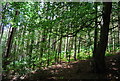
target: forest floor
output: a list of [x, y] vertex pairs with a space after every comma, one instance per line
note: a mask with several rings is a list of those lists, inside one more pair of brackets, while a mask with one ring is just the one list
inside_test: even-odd
[[106, 62], [106, 66], [107, 70], [105, 74], [97, 74], [92, 72], [92, 70], [95, 68], [92, 68], [92, 59], [84, 60], [80, 60], [72, 62], [66, 63], [68, 62], [63, 62], [60, 64], [53, 65], [48, 67], [45, 67], [41, 69], [35, 70], [37, 71], [32, 71], [32, 72], [15, 80], [15, 78], [14, 76], [12, 80], [9, 81], [40, 81], [53, 80], [57, 81], [58, 80], [63, 80], [63, 79], [67, 81], [77, 81], [75, 80], [84, 81], [82, 80], [87, 81], [85, 80], [89, 81], [94, 79], [94, 81], [98, 81], [98, 79], [103, 81], [104, 80], [115, 81], [116, 79], [120, 79], [120, 54], [116, 54], [112, 56], [106, 56], [105, 58]]

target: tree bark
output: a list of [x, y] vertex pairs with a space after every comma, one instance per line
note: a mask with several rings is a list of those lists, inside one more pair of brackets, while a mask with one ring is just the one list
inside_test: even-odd
[[105, 58], [105, 53], [108, 41], [108, 37], [109, 27], [110, 21], [110, 17], [112, 6], [112, 2], [104, 2], [103, 5], [104, 5], [103, 10], [103, 26], [101, 27], [100, 34], [100, 40], [98, 44], [98, 46], [96, 50], [96, 53], [94, 58], [95, 62], [95, 71], [98, 73], [104, 73], [106, 68], [105, 67], [105, 61], [104, 56]]
[[[97, 43], [98, 34], [97, 27], [97, 19], [96, 17], [95, 21], [95, 25], [94, 38], [94, 44], [93, 57], [94, 57], [96, 53]], [[97, 3], [96, 1], [95, 5], [96, 13], [95, 13], [97, 18]]]
[[80, 46], [81, 42], [81, 37], [80, 35], [79, 39], [78, 43], [79, 41], [78, 46], [78, 55], [80, 52], [81, 46], [80, 48], [81, 44]]
[[59, 44], [58, 57], [58, 62], [62, 63], [61, 62], [61, 57], [62, 45], [62, 39], [61, 37]]
[[77, 41], [77, 37], [75, 35], [74, 42], [74, 60], [76, 61], [77, 60], [76, 55], [77, 47], [76, 43]]
[[16, 28], [12, 28], [12, 30], [8, 39], [7, 46], [6, 55], [5, 53], [5, 58], [8, 58], [10, 55], [9, 56], [10, 52], [12, 46], [12, 42], [14, 35], [14, 31], [15, 33]]
[[40, 48], [41, 55], [40, 55], [42, 59], [43, 56], [44, 51], [45, 52], [46, 45], [45, 47], [46, 37], [46, 32], [44, 28], [43, 33], [41, 40], [41, 50]]
[[120, 0], [118, 3], [118, 44], [120, 47]]

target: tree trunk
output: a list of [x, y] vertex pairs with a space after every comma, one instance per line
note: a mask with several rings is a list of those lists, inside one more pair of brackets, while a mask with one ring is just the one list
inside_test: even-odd
[[51, 43], [50, 39], [51, 41], [51, 36], [49, 34], [48, 41], [48, 57], [47, 62], [47, 66], [49, 66], [50, 62], [50, 41]]
[[66, 59], [68, 56], [68, 41], [69, 41], [67, 36], [66, 43]]
[[[29, 66], [31, 64], [35, 64], [31, 61], [32, 59], [32, 54], [33, 50], [34, 38], [34, 30], [32, 30], [31, 32], [30, 30], [30, 34], [31, 34], [33, 38], [29, 38], [31, 39], [29, 49]], [[32, 67], [31, 65], [30, 68]], [[33, 67], [34, 69], [34, 66]]]
[[118, 3], [118, 44], [120, 47], [120, 0]]
[[75, 35], [74, 45], [75, 43], [74, 48], [74, 60], [76, 61], [77, 60], [76, 57], [77, 45], [76, 47], [77, 37]]
[[79, 41], [78, 46], [78, 55], [80, 52], [80, 48], [81, 50], [80, 45], [81, 41], [81, 37], [79, 37], [79, 39], [78, 43]]
[[103, 10], [103, 26], [101, 27], [100, 34], [100, 40], [98, 44], [98, 46], [96, 50], [96, 53], [94, 58], [95, 62], [95, 71], [98, 73], [104, 73], [105, 71], [105, 61], [104, 56], [105, 58], [105, 53], [108, 41], [108, 37], [109, 27], [110, 21], [110, 17], [112, 6], [112, 2], [104, 2], [103, 5], [104, 5]]
[[62, 63], [61, 62], [61, 56], [62, 44], [62, 39], [61, 37], [59, 44], [58, 56], [59, 58], [58, 57], [58, 62]]
[[10, 55], [9, 56], [10, 52], [12, 46], [12, 42], [14, 35], [15, 30], [16, 32], [16, 28], [12, 28], [12, 30], [9, 37], [8, 36], [7, 47], [5, 57], [6, 58], [8, 58]]
[[43, 54], [45, 50], [46, 46], [45, 47], [46, 37], [46, 33], [44, 28], [43, 33], [41, 40], [41, 50], [40, 48], [41, 52], [40, 50], [41, 53], [40, 55], [42, 59], [43, 55]]
[[16, 28], [12, 28], [12, 30], [9, 37], [8, 36], [7, 47], [4, 58], [5, 58], [3, 62], [4, 69], [6, 69], [6, 66], [11, 62], [6, 59], [10, 57], [11, 48], [12, 46], [12, 42], [14, 35], [15, 30], [16, 32]]
[[[95, 25], [94, 38], [94, 44], [93, 57], [94, 57], [96, 53], [97, 44], [97, 40], [98, 36], [97, 38], [98, 34], [97, 27], [97, 17], [95, 21]], [[97, 1], [95, 4], [96, 14], [96, 18], [97, 16]]]

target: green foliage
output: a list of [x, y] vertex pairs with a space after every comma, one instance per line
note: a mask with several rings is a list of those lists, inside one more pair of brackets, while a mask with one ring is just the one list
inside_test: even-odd
[[[13, 71], [21, 75], [23, 75], [37, 68], [45, 67], [50, 66], [53, 64], [63, 62], [61, 61], [68, 62], [73, 61], [75, 60], [74, 56], [76, 51], [76, 56], [77, 60], [83, 60], [88, 59], [92, 57], [93, 46], [94, 42], [93, 38], [94, 36], [95, 18], [96, 20], [95, 11], [95, 5], [96, 4], [87, 2], [88, 3], [79, 3], [81, 2], [74, 3], [70, 2], [68, 3], [64, 2], [60, 2], [56, 3], [51, 2], [45, 3], [47, 2], [9, 2], [9, 5], [2, 11], [3, 15], [2, 24], [7, 28], [4, 31], [2, 38], [2, 45], [4, 52], [3, 51], [3, 56], [4, 56], [7, 49], [7, 45], [9, 41], [9, 37], [11, 34], [11, 29], [10, 27], [16, 27], [16, 30], [14, 36], [13, 34], [13, 39], [11, 43], [11, 49], [9, 57], [6, 60], [12, 62], [6, 66], [8, 71]], [[120, 50], [119, 45], [116, 41], [114, 41], [115, 42], [114, 44], [110, 42], [110, 43], [107, 50], [106, 56], [110, 56], [109, 52], [112, 50], [115, 45], [115, 50]], [[102, 4], [98, 2], [98, 11], [97, 15], [98, 15], [97, 19], [99, 20], [98, 22], [102, 21], [101, 16], [102, 12], [101, 10]], [[117, 34], [114, 32], [112, 38], [116, 39], [117, 41]], [[116, 20], [116, 16], [114, 17], [114, 14], [118, 14], [115, 11], [113, 15], [111, 15], [115, 18], [113, 19]], [[76, 42], [74, 39], [75, 35], [76, 37]], [[19, 13], [18, 15], [16, 12], [17, 10]], [[114, 31], [118, 31], [117, 29], [114, 29]], [[117, 5], [113, 7], [117, 8]], [[61, 80], [64, 77], [60, 77]], [[98, 30], [99, 32], [99, 27]]]

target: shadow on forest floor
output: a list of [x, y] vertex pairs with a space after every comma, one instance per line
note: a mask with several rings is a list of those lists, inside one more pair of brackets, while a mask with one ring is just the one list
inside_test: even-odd
[[[53, 65], [47, 68], [46, 67], [41, 69], [39, 69], [28, 74], [24, 76], [17, 79], [13, 78], [14, 80], [8, 80], [11, 81], [38, 81], [53, 80], [60, 80], [65, 79], [66, 81], [77, 80], [84, 81], [82, 80], [86, 81], [84, 80], [87, 79], [85, 80], [90, 79], [88, 80], [93, 79], [96, 81], [96, 79], [104, 79], [101, 81], [106, 80], [104, 81], [109, 80], [114, 81], [116, 79], [120, 79], [120, 54], [117, 54], [113, 56], [109, 56], [105, 57], [106, 59], [106, 63], [107, 71], [106, 73], [101, 75], [99, 74], [93, 73], [92, 70], [93, 69], [91, 65], [91, 63], [92, 59], [85, 60], [81, 60], [73, 62], [68, 63], [66, 62], [62, 62], [61, 64]], [[25, 79], [22, 79], [23, 78]]]

